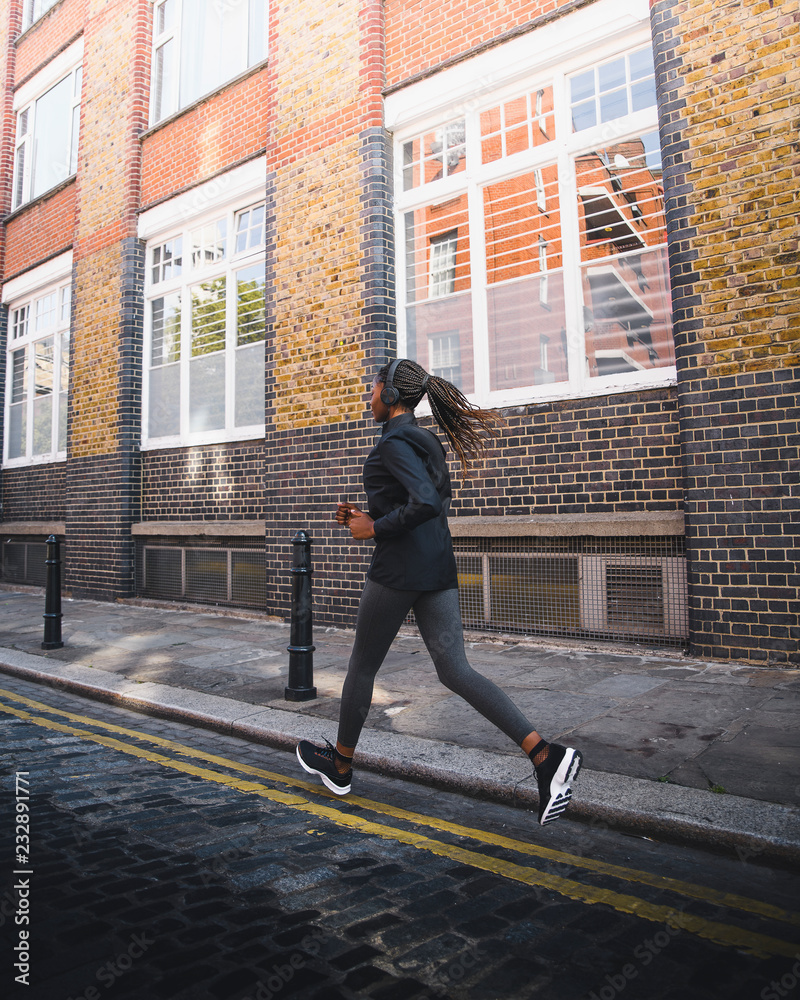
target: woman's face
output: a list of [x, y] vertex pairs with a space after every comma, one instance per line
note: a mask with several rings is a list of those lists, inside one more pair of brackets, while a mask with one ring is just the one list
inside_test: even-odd
[[370, 406], [375, 422], [382, 423], [389, 419], [389, 408], [380, 398], [384, 383], [380, 381], [376, 378], [373, 382], [370, 402]]

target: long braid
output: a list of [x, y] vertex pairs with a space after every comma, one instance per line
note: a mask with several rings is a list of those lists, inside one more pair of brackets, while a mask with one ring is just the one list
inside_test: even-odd
[[[413, 361], [404, 358], [396, 368], [392, 381], [400, 395], [400, 402], [413, 411], [427, 392], [433, 416], [459, 458], [465, 477], [469, 474], [472, 461], [480, 457], [486, 447], [486, 436], [496, 437], [498, 433], [497, 427], [501, 420], [495, 413], [473, 406], [454, 384], [438, 376], [428, 375], [422, 367]], [[382, 367], [377, 378], [385, 382], [389, 366]]]

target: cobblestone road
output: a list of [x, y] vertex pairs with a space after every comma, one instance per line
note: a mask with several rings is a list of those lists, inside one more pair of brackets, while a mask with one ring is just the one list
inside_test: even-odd
[[[565, 821], [542, 832], [528, 814], [365, 775], [357, 797], [340, 801], [304, 782], [291, 756], [234, 739], [149, 718], [0, 676], [0, 744], [4, 756], [0, 993], [42, 1000], [151, 1000], [270, 1000], [274, 997], [489, 1000], [535, 997], [544, 1000], [661, 1000], [764, 1000], [791, 995], [800, 978], [800, 921], [785, 911], [798, 896], [798, 878], [757, 865], [757, 859], [727, 859], [640, 841]], [[17, 772], [30, 787], [21, 816], [30, 818], [30, 864], [17, 869], [13, 848]], [[21, 943], [28, 951], [29, 986], [14, 981], [23, 972]], [[30, 924], [16, 923], [16, 913], [29, 916]]]

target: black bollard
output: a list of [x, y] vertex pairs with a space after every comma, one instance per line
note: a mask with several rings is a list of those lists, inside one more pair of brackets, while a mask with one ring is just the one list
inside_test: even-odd
[[44, 626], [44, 640], [41, 645], [43, 649], [53, 649], [63, 647], [61, 628], [61, 593], [60, 570], [61, 565], [60, 554], [60, 545], [55, 535], [50, 535], [46, 541], [46, 580]]
[[311, 539], [305, 531], [299, 530], [293, 538], [292, 595], [290, 644], [287, 648], [289, 652], [289, 682], [285, 690], [285, 700], [298, 702], [317, 698], [317, 692], [313, 684], [313, 652], [315, 648], [312, 642], [312, 598], [311, 577], [312, 573], [310, 551]]

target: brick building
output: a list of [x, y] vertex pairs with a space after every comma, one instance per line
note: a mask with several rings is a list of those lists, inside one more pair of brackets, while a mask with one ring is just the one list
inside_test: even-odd
[[336, 500], [360, 498], [360, 464], [377, 431], [365, 412], [366, 389], [378, 366], [397, 352], [458, 383], [476, 403], [502, 411], [503, 435], [469, 482], [459, 482], [453, 517], [465, 620], [475, 630], [683, 645], [696, 654], [774, 664], [799, 662], [796, 546], [798, 273], [796, 59], [800, 4], [753, 0], [711, 4], [632, 0], [490, 0], [479, 8], [462, 0], [322, 0], [314, 6], [252, 0], [9, 0], [1, 17], [0, 243], [3, 458], [0, 476], [3, 579], [41, 583], [44, 539], [53, 532], [65, 541], [66, 587], [76, 596], [197, 601], [289, 613], [291, 538], [302, 527], [313, 539], [316, 622], [351, 626], [369, 552], [330, 522]]

